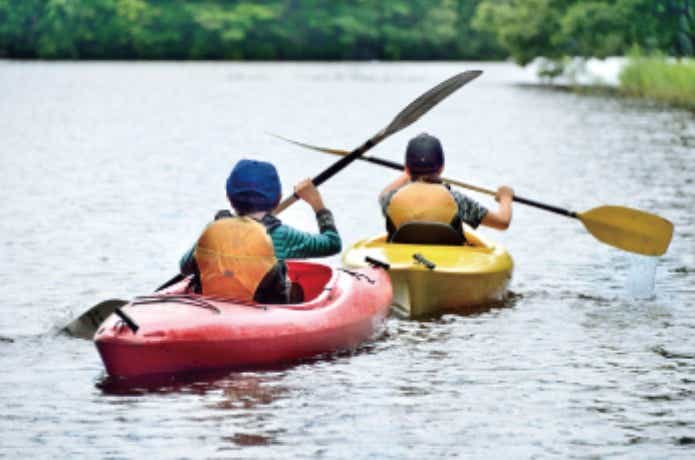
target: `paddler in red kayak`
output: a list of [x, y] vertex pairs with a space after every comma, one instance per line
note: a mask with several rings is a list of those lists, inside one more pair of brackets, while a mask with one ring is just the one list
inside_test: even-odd
[[444, 153], [440, 142], [436, 137], [423, 133], [410, 140], [406, 150], [405, 172], [387, 186], [380, 194], [379, 201], [386, 220], [389, 241], [408, 243], [417, 243], [462, 244], [465, 240], [462, 225], [462, 221], [475, 229], [481, 224], [505, 231], [511, 224], [513, 191], [510, 187], [503, 186], [498, 189], [495, 199], [500, 203], [496, 211], [489, 210], [474, 200], [451, 188], [442, 182], [440, 177], [444, 166]]
[[197, 291], [207, 295], [276, 304], [301, 301], [301, 296], [290, 292], [291, 284], [287, 278], [286, 259], [299, 259], [334, 255], [341, 251], [341, 239], [335, 225], [332, 213], [325, 207], [321, 195], [308, 178], [294, 188], [296, 194], [310, 205], [315, 212], [319, 233], [313, 234], [300, 231], [284, 224], [271, 213], [281, 200], [281, 184], [275, 167], [270, 163], [245, 159], [239, 161], [232, 170], [226, 182], [226, 194], [236, 215], [227, 210], [218, 211], [213, 222], [208, 225], [196, 243], [180, 260], [181, 273], [185, 275], [194, 274]]

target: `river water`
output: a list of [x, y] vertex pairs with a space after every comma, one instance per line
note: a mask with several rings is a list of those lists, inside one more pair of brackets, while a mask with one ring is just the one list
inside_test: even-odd
[[[0, 282], [5, 290], [0, 303], [0, 458], [549, 458], [692, 458], [695, 440], [695, 243], [695, 115], [637, 100], [569, 94], [522, 86], [523, 72], [507, 63], [301, 64], [178, 63], [38, 63], [0, 61], [0, 248]], [[382, 129], [413, 98], [454, 73], [479, 67], [486, 74], [447, 99], [412, 126], [384, 141], [371, 153], [400, 162], [407, 139], [425, 130], [440, 137], [447, 153], [446, 175], [491, 188], [508, 183], [522, 196], [581, 211], [603, 204], [625, 205], [658, 213], [676, 224], [670, 251], [657, 260], [628, 255], [593, 239], [578, 222], [517, 204], [511, 230], [485, 233], [508, 248], [516, 263], [511, 293], [504, 305], [473, 316], [446, 315], [423, 322], [389, 318], [384, 333], [354, 351], [271, 370], [219, 373], [132, 387], [108, 379], [93, 344], [59, 334], [60, 327], [100, 300], [145, 294], [176, 273], [177, 261], [215, 211], [225, 206], [224, 181], [233, 163], [243, 157], [267, 159], [278, 166], [285, 189], [329, 165], [332, 159], [285, 144], [267, 135], [270, 131], [316, 144], [351, 149]], [[376, 194], [395, 173], [367, 164], [354, 164], [321, 187], [327, 204], [334, 210], [345, 245], [382, 230]], [[307, 205], [297, 204], [282, 216], [286, 222], [311, 231], [315, 224]], [[489, 197], [470, 195], [493, 207]]]

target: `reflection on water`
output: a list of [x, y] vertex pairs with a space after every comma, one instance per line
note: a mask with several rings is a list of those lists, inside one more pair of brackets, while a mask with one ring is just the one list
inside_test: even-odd
[[[254, 393], [254, 390], [262, 389], [262, 383], [276, 381], [281, 378], [281, 374], [275, 374], [269, 371], [264, 374], [243, 373], [221, 370], [217, 371], [193, 372], [165, 375], [148, 376], [128, 379], [117, 378], [109, 376], [105, 376], [95, 384], [104, 394], [124, 396], [138, 396], [154, 393], [164, 394], [173, 393], [182, 393], [202, 395], [212, 391], [220, 391], [233, 396], [233, 389], [240, 389], [242, 395]], [[257, 398], [261, 401], [266, 398]]]
[[[165, 376], [152, 376], [133, 379], [121, 379], [106, 377], [99, 381], [96, 386], [106, 395], [146, 397], [153, 394], [164, 395], [172, 394], [201, 396], [212, 401], [205, 405], [207, 411], [203, 414], [190, 414], [191, 420], [196, 423], [205, 423], [209, 421], [222, 421], [219, 411], [228, 412], [234, 417], [242, 416], [246, 413], [277, 403], [280, 399], [288, 397], [290, 390], [282, 384], [284, 371], [266, 369], [262, 372], [236, 372], [222, 371], [190, 373]], [[230, 436], [223, 435], [219, 439], [241, 447], [269, 445], [274, 444], [275, 434], [261, 427], [254, 432], [253, 426], [248, 426]], [[127, 402], [136, 410], [137, 401]]]

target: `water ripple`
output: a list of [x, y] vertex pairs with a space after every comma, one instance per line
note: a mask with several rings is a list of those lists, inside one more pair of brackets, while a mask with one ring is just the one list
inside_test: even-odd
[[[0, 108], [0, 164], [6, 173], [0, 187], [6, 198], [0, 208], [3, 255], [0, 276], [4, 289], [0, 319], [0, 399], [2, 406], [0, 456], [11, 458], [381, 458], [691, 458], [695, 420], [693, 332], [695, 328], [694, 243], [692, 139], [695, 134], [695, 118], [689, 113], [630, 100], [568, 94], [510, 85], [520, 74], [508, 63], [298, 64], [197, 63], [0, 63], [0, 71], [8, 88]], [[441, 136], [447, 151], [447, 175], [491, 187], [510, 183], [520, 195], [581, 211], [603, 204], [621, 204], [657, 212], [677, 225], [670, 251], [647, 266], [594, 239], [577, 221], [517, 205], [510, 231], [485, 233], [509, 249], [516, 265], [510, 293], [498, 303], [462, 315], [446, 313], [419, 321], [390, 317], [381, 334], [358, 348], [272, 368], [235, 370], [130, 381], [108, 378], [93, 344], [57, 333], [64, 324], [101, 300], [147, 293], [175, 272], [178, 258], [217, 209], [225, 206], [223, 183], [230, 165], [243, 154], [276, 162], [285, 188], [331, 163], [330, 159], [283, 145], [264, 133], [271, 128], [316, 144], [349, 148], [360, 144], [417, 93], [448, 75], [473, 66], [485, 69], [485, 76], [438, 106], [410, 128], [376, 146], [373, 154], [400, 161], [407, 138], [424, 130]], [[392, 173], [357, 163], [321, 187], [346, 243], [384, 230], [375, 197]], [[289, 209], [282, 219], [313, 232], [314, 215], [300, 205]], [[472, 195], [488, 206], [496, 206], [490, 198]]]

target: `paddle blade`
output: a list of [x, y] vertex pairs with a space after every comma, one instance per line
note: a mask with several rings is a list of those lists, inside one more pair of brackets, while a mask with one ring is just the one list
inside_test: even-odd
[[[480, 75], [483, 71], [468, 71], [456, 75], [437, 85], [413, 101], [394, 118], [390, 124], [345, 156], [341, 158], [312, 179], [313, 184], [317, 187], [356, 160], [384, 139], [410, 125], [441, 101], [459, 88]], [[272, 213], [276, 215], [298, 200], [289, 198], [282, 201]]]
[[671, 241], [673, 232], [673, 224], [669, 221], [653, 214], [630, 208], [618, 206], [601, 206], [577, 215], [589, 232], [602, 242], [630, 252], [652, 256], [657, 256], [665, 253]]
[[267, 133], [274, 137], [297, 146], [316, 151], [335, 155], [340, 156], [346, 156], [352, 153], [346, 150], [329, 148], [317, 146], [290, 139], [280, 135], [272, 133]]
[[75, 337], [91, 340], [99, 327], [108, 316], [114, 312], [116, 308], [126, 305], [128, 301], [117, 299], [111, 299], [99, 303], [91, 308], [86, 312], [66, 326], [63, 331]]
[[469, 82], [480, 76], [483, 72], [479, 70], [473, 70], [460, 73], [448, 79], [432, 88], [412, 102], [397, 115], [388, 127], [384, 129], [383, 134], [384, 137], [399, 131], [408, 126], [417, 120], [425, 113], [455, 91]]

